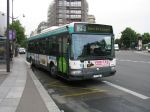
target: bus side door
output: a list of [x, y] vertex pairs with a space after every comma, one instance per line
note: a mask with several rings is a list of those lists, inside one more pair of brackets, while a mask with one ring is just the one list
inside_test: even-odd
[[58, 39], [59, 43], [59, 49], [60, 53], [59, 51], [60, 54], [58, 60], [58, 71], [64, 74], [68, 74], [69, 61], [68, 50], [68, 46], [69, 48], [68, 42], [69, 34], [64, 34]]

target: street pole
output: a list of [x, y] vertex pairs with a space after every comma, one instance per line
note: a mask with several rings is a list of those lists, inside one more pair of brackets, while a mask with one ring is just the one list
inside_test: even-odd
[[71, 23], [71, 0], [69, 2], [69, 23]]
[[14, 41], [13, 32], [14, 31], [13, 28], [13, 0], [12, 1], [12, 46], [11, 57], [12, 55], [11, 59], [13, 57], [15, 45]]
[[6, 46], [6, 66], [7, 72], [10, 72], [10, 48], [9, 43], [10, 45], [9, 38], [9, 0], [7, 0], [7, 33]]

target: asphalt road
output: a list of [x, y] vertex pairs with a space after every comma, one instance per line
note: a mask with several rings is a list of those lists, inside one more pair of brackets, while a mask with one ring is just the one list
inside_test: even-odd
[[141, 93], [150, 97], [150, 64], [150, 52], [149, 54], [144, 52], [137, 52], [124, 51], [120, 52], [116, 52], [117, 62], [117, 73], [114, 77], [108, 78], [107, 78], [109, 81], [119, 85], [127, 88], [137, 92]]
[[116, 52], [117, 64], [117, 72], [115, 76], [105, 78], [101, 79], [92, 80], [80, 81], [72, 82], [68, 82], [60, 78], [55, 79], [50, 76], [49, 73], [41, 69], [33, 68], [33, 70], [38, 79], [40, 80], [43, 85], [47, 90], [49, 94], [54, 100], [59, 107], [61, 109], [65, 111], [63, 112], [150, 112], [150, 52], [149, 54], [145, 52], [125, 51], [118, 51]]

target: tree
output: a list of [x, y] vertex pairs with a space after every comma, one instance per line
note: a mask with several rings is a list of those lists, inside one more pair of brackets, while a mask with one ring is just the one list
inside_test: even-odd
[[16, 43], [23, 47], [25, 47], [23, 45], [25, 44], [23, 44], [26, 39], [25, 32], [24, 26], [23, 28], [19, 20], [17, 20], [12, 22], [14, 23], [10, 25], [10, 29], [13, 30], [17, 31], [16, 32]]
[[125, 48], [130, 48], [134, 46], [137, 40], [137, 36], [135, 31], [128, 27], [123, 31], [122, 30], [121, 35], [122, 33], [120, 41], [121, 42], [121, 46]]
[[27, 38], [25, 38], [23, 42], [22, 42], [20, 46], [25, 47], [23, 48], [27, 48]]
[[115, 39], [115, 44], [119, 44], [120, 43], [120, 39]]
[[142, 36], [142, 40], [143, 44], [146, 44], [150, 42], [150, 34], [148, 33], [144, 33]]

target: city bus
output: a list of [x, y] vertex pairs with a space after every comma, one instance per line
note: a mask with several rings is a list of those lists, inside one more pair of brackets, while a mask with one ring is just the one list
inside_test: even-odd
[[112, 26], [108, 25], [96, 24], [90, 24], [82, 22], [75, 22], [77, 23], [72, 23], [56, 28], [49, 28], [45, 30], [39, 34], [32, 36], [28, 38], [27, 59], [32, 65], [36, 65], [36, 66], [44, 68], [49, 71], [52, 76], [54, 77], [59, 76], [68, 80], [80, 80], [105, 77], [114, 75], [116, 71], [116, 63], [114, 47], [114, 37], [113, 30]]

